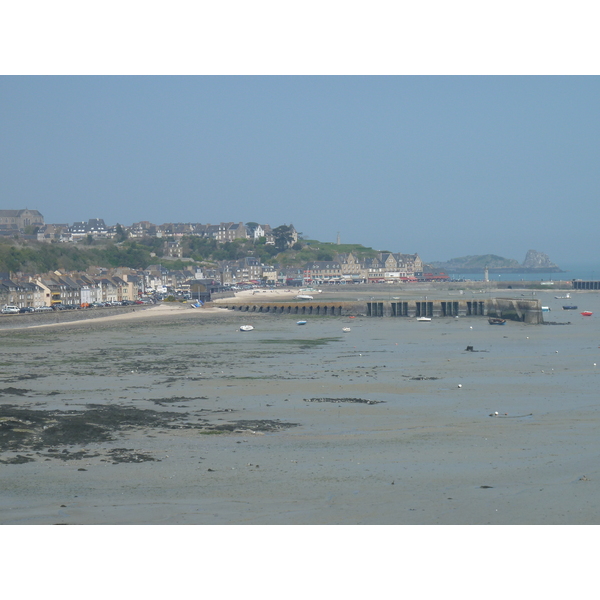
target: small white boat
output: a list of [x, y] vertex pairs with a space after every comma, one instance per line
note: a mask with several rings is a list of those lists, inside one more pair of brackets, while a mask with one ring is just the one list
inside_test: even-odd
[[424, 317], [417, 317], [416, 321], [417, 320], [419, 322], [428, 322], [432, 320], [430, 317], [426, 317], [422, 316]]
[[342, 331], [345, 332], [350, 332], [351, 330], [351, 328], [347, 327], [342, 328]]
[[546, 306], [542, 306], [542, 311], [545, 312], [549, 312], [551, 310], [550, 307]]
[[304, 325], [308, 322], [307, 321], [301, 320], [302, 321], [297, 321], [297, 325]]
[[570, 293], [566, 293], [565, 295], [557, 296], [555, 296], [555, 299], [570, 299], [571, 297]]
[[255, 328], [253, 326], [249, 325], [243, 325], [241, 326], [240, 327], [240, 331], [246, 332], [247, 331], [251, 331]]
[[301, 300], [312, 300], [314, 299], [313, 296], [305, 294], [298, 294], [296, 297], [296, 299]]

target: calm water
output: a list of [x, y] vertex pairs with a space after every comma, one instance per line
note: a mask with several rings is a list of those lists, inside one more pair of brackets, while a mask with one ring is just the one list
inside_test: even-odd
[[[489, 273], [489, 281], [570, 281], [574, 279], [591, 280], [596, 280], [600, 279], [600, 264], [596, 265], [565, 265], [561, 266], [564, 272], [560, 273], [517, 273], [503, 274]], [[463, 273], [459, 274], [448, 272], [449, 276], [453, 279], [462, 279], [476, 281], [483, 281], [484, 277], [483, 273]]]

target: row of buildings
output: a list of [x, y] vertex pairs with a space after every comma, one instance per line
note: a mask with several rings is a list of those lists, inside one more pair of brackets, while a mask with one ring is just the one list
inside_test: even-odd
[[[71, 224], [45, 224], [43, 215], [37, 210], [22, 209], [18, 210], [0, 210], [0, 235], [7, 236], [19, 235], [42, 242], [59, 242], [64, 243], [77, 242], [90, 237], [95, 240], [100, 239], [117, 239], [153, 237], [178, 238], [190, 236], [213, 239], [220, 243], [230, 242], [237, 239], [249, 239], [257, 241], [263, 237], [268, 245], [275, 244], [275, 238], [271, 225], [265, 224], [236, 222], [222, 222], [217, 225], [194, 223], [167, 223], [156, 225], [148, 221], [141, 221], [128, 226], [119, 224], [107, 226], [104, 220], [99, 218], [75, 222]], [[298, 234], [291, 224], [289, 246], [298, 241]]]
[[122, 278], [114, 276], [108, 277], [91, 277], [84, 274], [67, 274], [57, 272], [28, 280], [18, 277], [3, 277], [0, 281], [0, 305], [37, 308], [43, 306], [66, 305], [79, 305], [110, 302], [120, 302], [124, 300], [135, 300], [139, 297], [134, 291], [134, 283]]
[[377, 257], [361, 260], [349, 253], [337, 255], [336, 260], [311, 262], [301, 267], [278, 267], [261, 263], [256, 257], [248, 257], [233, 261], [221, 261], [210, 267], [191, 267], [181, 270], [173, 270], [161, 264], [151, 265], [141, 271], [123, 267], [112, 269], [92, 267], [85, 272], [68, 272], [60, 270], [46, 274], [0, 273], [0, 305], [11, 305], [22, 307], [52, 306], [58, 304], [77, 305], [110, 302], [133, 301], [144, 295], [153, 293], [166, 294], [189, 293], [199, 281], [216, 291], [248, 285], [275, 285], [300, 286], [328, 284], [375, 283], [401, 283], [417, 281], [431, 281], [449, 279], [445, 273], [432, 272], [426, 268], [417, 254], [380, 253]]
[[[271, 226], [267, 224], [252, 226], [246, 225], [242, 222], [223, 222], [217, 225], [194, 223], [165, 223], [159, 226], [147, 221], [138, 222], [128, 226], [118, 224], [110, 226], [106, 225], [103, 219], [91, 219], [86, 222], [76, 222], [71, 225], [65, 224], [46, 224], [40, 227], [35, 234], [37, 241], [44, 242], [77, 242], [90, 237], [95, 240], [100, 239], [137, 239], [146, 237], [167, 238], [181, 238], [185, 236], [192, 236], [216, 240], [219, 243], [231, 242], [237, 239], [250, 239], [257, 241], [264, 236], [266, 244], [275, 244], [275, 240]], [[293, 229], [293, 244], [298, 238], [297, 232]]]
[[[91, 219], [87, 221], [76, 222], [71, 225], [65, 224], [45, 224], [37, 229], [36, 236], [37, 241], [44, 242], [76, 242], [89, 237], [95, 240], [100, 239], [137, 239], [146, 237], [167, 238], [181, 238], [185, 236], [192, 236], [213, 239], [220, 243], [230, 242], [239, 239], [248, 239], [257, 240], [264, 237], [267, 244], [275, 244], [273, 231], [269, 224], [248, 226], [243, 223], [223, 222], [217, 225], [194, 223], [165, 223], [161, 225], [156, 225], [148, 221], [141, 221], [128, 226], [119, 224], [107, 226], [103, 219]], [[294, 241], [298, 241], [296, 232]]]

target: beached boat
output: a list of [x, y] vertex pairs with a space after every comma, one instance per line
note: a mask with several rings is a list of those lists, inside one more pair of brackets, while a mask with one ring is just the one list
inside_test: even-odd
[[349, 332], [352, 330], [348, 327], [345, 327], [341, 329], [343, 330], [341, 331], [345, 332]]
[[247, 332], [247, 331], [251, 331], [255, 328], [253, 326], [249, 325], [243, 325], [241, 326], [240, 327], [240, 331]]
[[542, 306], [542, 308], [541, 306], [542, 312], [549, 312], [551, 310], [550, 307], [546, 306]]
[[503, 325], [506, 323], [506, 319], [489, 317], [491, 318], [488, 318], [488, 321], [490, 325]]
[[417, 317], [417, 319], [415, 319], [419, 322], [428, 322], [432, 320], [430, 317], [426, 317], [422, 316], [423, 317]]
[[296, 299], [301, 300], [312, 300], [314, 299], [313, 296], [305, 294], [298, 294], [296, 297]]
[[584, 316], [592, 316], [592, 311], [585, 311], [581, 312], [581, 315]]
[[563, 308], [563, 310], [577, 310], [578, 307], [575, 305], [565, 305], [561, 308]]
[[304, 325], [308, 322], [304, 320], [300, 320], [302, 321], [297, 321], [297, 325]]

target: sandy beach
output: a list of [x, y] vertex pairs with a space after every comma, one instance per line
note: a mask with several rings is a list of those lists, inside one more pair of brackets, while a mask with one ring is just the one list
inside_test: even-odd
[[[561, 326], [513, 324], [491, 328], [483, 318], [439, 319], [425, 325], [414, 320], [311, 316], [303, 327], [288, 315], [242, 314], [217, 308], [190, 309], [187, 305], [165, 304], [126, 314], [75, 322], [0, 329], [0, 466], [3, 484], [0, 499], [1, 524], [597, 524], [600, 520], [596, 503], [600, 479], [598, 429], [600, 410], [596, 392], [600, 355], [597, 319], [564, 313], [550, 295], [542, 301], [552, 305], [552, 318], [572, 324]], [[595, 294], [580, 294], [576, 302], [600, 314], [600, 302]], [[252, 332], [239, 332], [242, 323], [255, 326]]]

